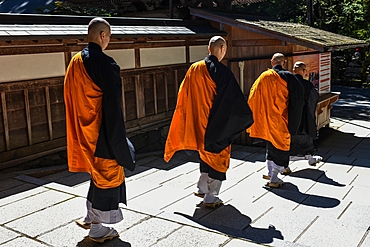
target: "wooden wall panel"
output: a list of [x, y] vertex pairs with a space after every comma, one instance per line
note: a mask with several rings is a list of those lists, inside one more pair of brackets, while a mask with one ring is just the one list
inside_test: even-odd
[[125, 95], [125, 99], [126, 107], [125, 106], [126, 114], [126, 121], [137, 119], [136, 103], [135, 84], [135, 80], [134, 76], [123, 76], [123, 80], [125, 92], [124, 95]]
[[29, 103], [31, 108], [37, 106], [44, 106], [46, 105], [45, 96], [45, 92], [44, 88], [37, 88], [33, 89], [29, 89]]
[[153, 74], [146, 74], [144, 75], [143, 76], [144, 88], [145, 112], [145, 116], [147, 116], [154, 115], [155, 113], [154, 93], [154, 91]]
[[64, 89], [64, 85], [63, 84], [61, 85], [50, 86], [49, 88], [50, 98], [50, 102], [51, 104], [56, 103], [63, 103], [64, 105], [64, 93], [63, 95]]
[[57, 103], [51, 104], [51, 110], [52, 122], [61, 121], [65, 121], [66, 118], [65, 113], [65, 106], [63, 102], [61, 103]]
[[46, 110], [46, 106], [44, 105], [40, 105], [42, 106], [38, 106], [30, 107], [30, 111], [31, 119], [32, 126], [42, 124], [44, 124], [48, 122], [48, 118]]
[[9, 131], [10, 143], [10, 149], [15, 149], [23, 147], [28, 146], [28, 134], [26, 126], [25, 128], [14, 129]]
[[171, 110], [175, 109], [177, 92], [176, 91], [175, 71], [170, 71], [172, 72], [167, 73], [167, 83], [168, 101], [168, 106], [169, 110]]
[[17, 110], [21, 109], [25, 109], [24, 95], [23, 90], [18, 90], [20, 91], [6, 92], [6, 103], [7, 111]]
[[0, 152], [4, 152], [6, 151], [5, 136], [4, 132], [0, 132]]
[[17, 110], [12, 110], [7, 112], [8, 114], [8, 122], [9, 130], [14, 130], [23, 128], [27, 128], [26, 119], [26, 114], [24, 109], [21, 109]]
[[62, 121], [57, 121], [53, 122], [52, 126], [53, 128], [53, 135], [55, 139], [62, 138], [62, 137], [66, 137], [66, 124], [64, 120]]
[[166, 107], [165, 90], [165, 80], [164, 76], [165, 76], [164, 72], [160, 73], [158, 73], [156, 74], [157, 94], [157, 107], [158, 113], [164, 112], [166, 111]]
[[32, 139], [34, 144], [39, 143], [45, 142], [49, 141], [49, 137], [48, 124], [46, 123], [42, 124], [40, 124], [34, 125], [33, 123], [32, 128]]

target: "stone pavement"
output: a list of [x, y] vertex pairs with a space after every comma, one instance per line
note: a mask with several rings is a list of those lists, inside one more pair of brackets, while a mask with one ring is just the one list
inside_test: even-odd
[[[146, 246], [194, 246], [257, 247], [262, 245], [271, 246], [370, 246], [370, 132], [370, 122], [365, 119], [332, 117], [331, 127], [320, 130], [319, 153], [325, 159], [315, 167], [308, 166], [307, 161], [293, 161], [290, 166], [293, 171], [290, 175], [282, 178], [286, 183], [283, 187], [275, 189], [262, 188], [266, 181], [261, 178], [265, 171], [265, 148], [233, 145], [231, 165], [227, 173], [227, 180], [222, 184], [220, 198], [224, 200], [225, 205], [215, 209], [196, 207], [201, 200], [193, 195], [199, 175], [197, 154], [193, 153], [178, 152], [169, 163], [165, 163], [161, 157], [151, 156], [138, 160], [138, 165], [135, 171], [126, 173], [126, 179], [128, 206], [122, 205], [125, 220], [113, 226], [119, 231], [120, 237], [102, 244], [96, 244], [87, 238], [88, 231], [77, 227], [74, 220], [83, 218], [85, 211], [85, 200], [89, 183], [89, 175], [84, 173], [71, 173], [66, 170], [66, 165], [0, 174], [0, 247], [7, 246]], [[336, 107], [347, 106], [347, 102], [339, 102]]]

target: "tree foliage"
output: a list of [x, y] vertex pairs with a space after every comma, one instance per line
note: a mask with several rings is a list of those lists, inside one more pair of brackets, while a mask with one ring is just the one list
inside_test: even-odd
[[[370, 23], [369, 25], [370, 15], [370, 0], [313, 0], [313, 14], [314, 26], [321, 29], [360, 39], [365, 40], [370, 40]], [[276, 17], [282, 20], [305, 24], [307, 21], [307, 4], [306, 0], [299, 0], [295, 1], [291, 0], [268, 0], [264, 2], [237, 6], [237, 9], [250, 13]]]

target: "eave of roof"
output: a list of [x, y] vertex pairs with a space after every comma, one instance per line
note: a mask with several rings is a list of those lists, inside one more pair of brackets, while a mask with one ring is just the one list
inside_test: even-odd
[[311, 48], [320, 51], [328, 51], [348, 48], [365, 46], [369, 45], [366, 41], [360, 40], [345, 36], [329, 32], [319, 29], [300, 24], [273, 20], [267, 20], [267, 18], [262, 19], [262, 17], [257, 18], [252, 16], [217, 11], [203, 10], [191, 8], [190, 11], [191, 15], [233, 26], [250, 31], [272, 37], [285, 41]]
[[[87, 23], [94, 17], [68, 16], [50, 16], [42, 15], [0, 14], [0, 21], [3, 23], [2, 18], [6, 19], [8, 24], [0, 24], [0, 40], [4, 41], [13, 40], [22, 40], [75, 39], [82, 39], [87, 37]], [[210, 37], [216, 35], [225, 35], [226, 33], [210, 26], [208, 21], [184, 21], [177, 19], [135, 18], [106, 18], [111, 24], [112, 34], [112, 38], [156, 38], [160, 37], [167, 38], [172, 37], [176, 38], [181, 37]]]

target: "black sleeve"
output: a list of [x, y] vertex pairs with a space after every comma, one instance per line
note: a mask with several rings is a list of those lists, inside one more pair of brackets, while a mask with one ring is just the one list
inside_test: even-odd
[[313, 139], [318, 139], [317, 131], [316, 118], [316, 110], [319, 98], [319, 95], [317, 91], [314, 86], [312, 86], [310, 91], [308, 94], [307, 111], [308, 131], [309, 136]]
[[304, 89], [300, 82], [299, 81], [293, 74], [289, 73], [290, 74], [286, 74], [287, 78], [287, 85], [289, 93], [289, 97], [288, 118], [288, 128], [291, 135], [296, 135], [299, 129], [300, 124], [302, 115], [302, 112], [304, 104]]
[[219, 153], [231, 144], [240, 133], [252, 125], [253, 121], [252, 113], [247, 102], [247, 100], [243, 94], [233, 74], [227, 67], [220, 63], [215, 65], [210, 66], [206, 66], [212, 78], [215, 82], [217, 87], [217, 95], [215, 96], [209, 117], [205, 135], [205, 150], [214, 153]]
[[109, 64], [105, 63], [101, 67], [99, 76], [100, 80], [99, 86], [103, 92], [102, 111], [102, 120], [95, 156], [102, 158], [117, 159], [118, 164], [130, 170], [134, 170], [135, 166], [126, 137], [126, 132], [123, 118], [121, 102], [122, 92], [122, 87], [119, 66], [112, 60]]

